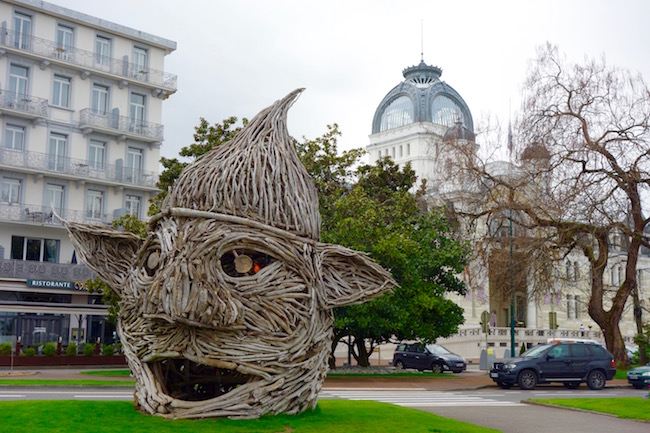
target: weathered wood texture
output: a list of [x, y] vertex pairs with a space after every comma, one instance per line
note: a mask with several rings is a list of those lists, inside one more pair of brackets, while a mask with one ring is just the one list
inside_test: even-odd
[[252, 418], [267, 414], [287, 413], [294, 414], [314, 407], [326, 373], [332, 338], [332, 308], [367, 301], [391, 289], [395, 284], [389, 273], [361, 253], [343, 247], [319, 242], [320, 219], [317, 194], [312, 181], [298, 158], [286, 128], [286, 113], [301, 90], [295, 91], [260, 113], [232, 140], [210, 151], [186, 168], [165, 200], [160, 214], [151, 218], [147, 240], [105, 227], [65, 222], [80, 258], [95, 271], [121, 296], [118, 332], [131, 369], [136, 379], [135, 401], [142, 411], [172, 418], [225, 417]]

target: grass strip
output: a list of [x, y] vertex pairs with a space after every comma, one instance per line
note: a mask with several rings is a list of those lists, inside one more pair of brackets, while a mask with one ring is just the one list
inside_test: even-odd
[[88, 375], [100, 376], [115, 377], [129, 377], [131, 373], [129, 369], [122, 369], [118, 370], [96, 370], [82, 371], [81, 374]]
[[498, 431], [438, 416], [433, 414], [383, 403], [368, 401], [324, 400], [319, 402], [316, 410], [293, 416], [286, 415], [268, 416], [255, 420], [206, 419], [202, 420], [168, 420], [135, 412], [132, 402], [78, 401], [14, 401], [0, 402], [0, 411], [3, 415], [2, 431], [9, 433], [17, 432], [46, 433], [90, 432], [97, 433], [121, 433], [127, 431], [166, 433], [251, 433], [325, 433], [335, 432], [358, 433], [391, 433], [402, 431], [413, 433], [485, 433]]
[[573, 408], [598, 412], [614, 415], [620, 418], [633, 419], [646, 421], [650, 421], [650, 399], [641, 397], [623, 397], [621, 398], [585, 398], [563, 399], [530, 399], [530, 401], [564, 407]]
[[24, 379], [0, 379], [0, 386], [48, 386], [71, 387], [80, 387], [84, 386], [101, 387], [116, 386], [133, 387], [136, 381], [99, 380], [101, 379], [77, 380], [54, 380]]

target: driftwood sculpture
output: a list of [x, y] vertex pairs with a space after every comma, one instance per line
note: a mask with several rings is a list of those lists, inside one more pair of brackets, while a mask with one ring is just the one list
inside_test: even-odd
[[286, 129], [286, 113], [302, 88], [262, 111], [232, 140], [208, 152], [185, 169], [163, 203], [161, 213], [150, 219], [147, 239], [102, 226], [65, 222], [79, 256], [121, 297], [118, 330], [131, 371], [136, 379], [135, 403], [142, 411], [171, 418], [225, 417], [254, 418], [266, 414], [294, 414], [314, 407], [326, 373], [332, 337], [332, 308], [367, 301], [391, 289], [395, 284], [389, 274], [365, 255], [341, 246], [319, 243], [320, 219], [317, 194], [312, 181], [298, 157]]

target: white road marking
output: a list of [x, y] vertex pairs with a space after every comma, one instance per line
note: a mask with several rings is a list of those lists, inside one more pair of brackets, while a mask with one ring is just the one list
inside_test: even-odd
[[430, 391], [406, 391], [403, 389], [387, 391], [376, 391], [352, 389], [342, 390], [325, 389], [322, 393], [328, 396], [351, 400], [371, 400], [394, 404], [401, 406], [412, 407], [471, 406], [498, 406], [500, 407], [523, 406], [523, 403], [496, 400], [482, 396], [473, 396], [456, 394], [452, 392]]

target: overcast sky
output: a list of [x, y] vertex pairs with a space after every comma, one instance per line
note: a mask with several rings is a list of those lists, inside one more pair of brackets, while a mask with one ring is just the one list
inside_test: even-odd
[[650, 81], [650, 2], [641, 0], [462, 1], [381, 1], [330, 0], [326, 1], [178, 0], [49, 0], [52, 3], [175, 41], [178, 49], [166, 58], [165, 71], [178, 76], [178, 91], [165, 102], [163, 109], [165, 135], [162, 156], [177, 157], [180, 148], [191, 143], [194, 127], [203, 116], [212, 124], [232, 115], [248, 118], [294, 89], [302, 86], [307, 89], [290, 111], [288, 125], [290, 134], [297, 138], [314, 138], [324, 134], [327, 124], [338, 123], [343, 134], [340, 150], [367, 146], [375, 110], [384, 96], [403, 80], [402, 69], [419, 63], [423, 46], [424, 62], [443, 68], [442, 79], [458, 91], [469, 106], [476, 124], [487, 115], [507, 123], [510, 110], [513, 117], [518, 107], [528, 62], [535, 57], [537, 47], [548, 42], [555, 44], [573, 61], [605, 55], [608, 63], [642, 73]]

